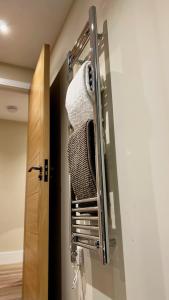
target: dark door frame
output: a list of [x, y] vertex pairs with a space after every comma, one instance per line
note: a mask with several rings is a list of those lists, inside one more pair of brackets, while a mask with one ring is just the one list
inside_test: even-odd
[[62, 300], [61, 275], [61, 126], [60, 103], [60, 86], [59, 73], [50, 88], [50, 175], [49, 198], [49, 300]]

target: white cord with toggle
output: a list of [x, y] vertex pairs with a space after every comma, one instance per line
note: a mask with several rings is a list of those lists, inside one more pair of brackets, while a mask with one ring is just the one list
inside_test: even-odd
[[75, 289], [77, 287], [78, 275], [80, 271], [80, 268], [83, 264], [84, 259], [83, 254], [83, 249], [80, 247], [77, 248], [77, 253], [76, 262], [77, 263], [73, 264], [74, 272], [74, 278], [72, 284], [72, 289]]

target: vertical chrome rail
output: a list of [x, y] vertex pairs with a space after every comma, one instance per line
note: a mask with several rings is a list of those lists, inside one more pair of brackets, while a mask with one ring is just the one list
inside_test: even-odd
[[99, 208], [100, 226], [102, 230], [100, 230], [100, 251], [102, 256], [102, 260], [103, 264], [107, 264], [109, 261], [109, 247], [108, 224], [107, 199], [106, 182], [105, 171], [104, 148], [103, 125], [102, 109], [101, 94], [100, 71], [99, 60], [98, 41], [97, 22], [96, 11], [96, 7], [92, 6], [89, 11], [90, 42], [91, 52], [91, 60], [93, 67], [94, 78], [95, 96], [95, 103], [94, 107], [95, 111], [96, 128], [95, 132], [96, 138], [96, 169], [97, 179], [96, 177], [97, 182], [98, 202]]

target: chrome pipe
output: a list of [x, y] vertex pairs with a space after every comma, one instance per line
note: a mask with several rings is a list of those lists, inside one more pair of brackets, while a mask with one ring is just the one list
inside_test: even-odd
[[87, 203], [92, 202], [96, 202], [97, 201], [97, 197], [93, 198], [89, 198], [78, 200], [73, 200], [72, 203], [73, 204]]
[[89, 21], [90, 37], [91, 59], [92, 64], [93, 68], [93, 75], [95, 91], [95, 101], [94, 110], [96, 129], [95, 133], [96, 137], [96, 178], [97, 190], [99, 193], [100, 202], [98, 200], [99, 212], [100, 240], [101, 248], [102, 249], [100, 253], [102, 257], [103, 264], [108, 264], [110, 259], [109, 250], [108, 222], [107, 200], [106, 181], [105, 169], [104, 152], [104, 143], [103, 124], [102, 108], [101, 93], [100, 70], [99, 58], [98, 41], [97, 21], [96, 12], [96, 7], [92, 6], [89, 10]]
[[71, 226], [74, 228], [81, 229], [90, 230], [94, 230], [98, 231], [99, 229], [99, 227], [98, 226], [84, 225], [75, 223], [77, 224]]
[[88, 216], [72, 216], [72, 219], [75, 220], [88, 220], [92, 221], [100, 219], [98, 217]]
[[76, 237], [83, 238], [91, 240], [97, 240], [100, 238], [97, 236], [95, 236], [82, 233], [73, 233], [73, 236]]
[[77, 245], [78, 246], [86, 248], [92, 250], [98, 251], [98, 248], [96, 246], [92, 246], [92, 245], [80, 242], [74, 242], [73, 240], [73, 244]]
[[85, 207], [81, 208], [72, 208], [72, 212], [89, 212], [98, 211], [98, 207]]

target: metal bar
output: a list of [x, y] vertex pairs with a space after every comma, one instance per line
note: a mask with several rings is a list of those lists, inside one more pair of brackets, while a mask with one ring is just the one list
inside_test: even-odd
[[95, 198], [89, 198], [78, 200], [72, 201], [72, 204], [76, 204], [83, 203], [93, 202], [97, 201], [97, 197], [93, 197]]
[[72, 219], [75, 220], [88, 220], [92, 221], [100, 219], [97, 217], [95, 217], [91, 216], [93, 217], [89, 216], [75, 216], [77, 217], [72, 216]]
[[103, 128], [102, 119], [103, 121], [102, 112], [101, 94], [100, 71], [99, 62], [98, 39], [97, 25], [96, 12], [96, 7], [92, 6], [89, 10], [89, 16], [90, 38], [91, 60], [93, 67], [94, 74], [95, 98], [95, 106], [94, 111], [95, 109], [96, 129], [96, 166], [97, 190], [99, 194], [100, 201], [98, 201], [99, 208], [100, 224], [100, 235], [101, 249], [102, 253], [100, 252], [102, 256], [102, 260], [103, 264], [109, 263], [109, 248], [108, 225], [107, 202], [106, 182], [105, 175], [104, 151], [104, 147], [103, 143], [104, 139], [103, 134]]
[[72, 68], [75, 62], [76, 62], [83, 51], [89, 40], [89, 32], [90, 34], [89, 27], [89, 23], [87, 22], [82, 32], [81, 33], [81, 34], [76, 42], [74, 47], [73, 48], [71, 52], [71, 60]]
[[98, 248], [95, 246], [90, 245], [85, 243], [79, 242], [74, 242], [73, 240], [73, 244], [77, 245], [78, 246], [79, 246], [92, 250], [98, 251]]
[[73, 233], [73, 236], [87, 239], [92, 240], [99, 240], [99, 238], [100, 237], [91, 235], [79, 233]]
[[98, 211], [98, 207], [84, 207], [82, 208], [74, 208], [73, 207], [72, 212], [87, 212]]
[[94, 230], [98, 231], [99, 229], [99, 227], [97, 226], [86, 225], [76, 224], [77, 225], [72, 225], [73, 228], [81, 229], [90, 230]]

